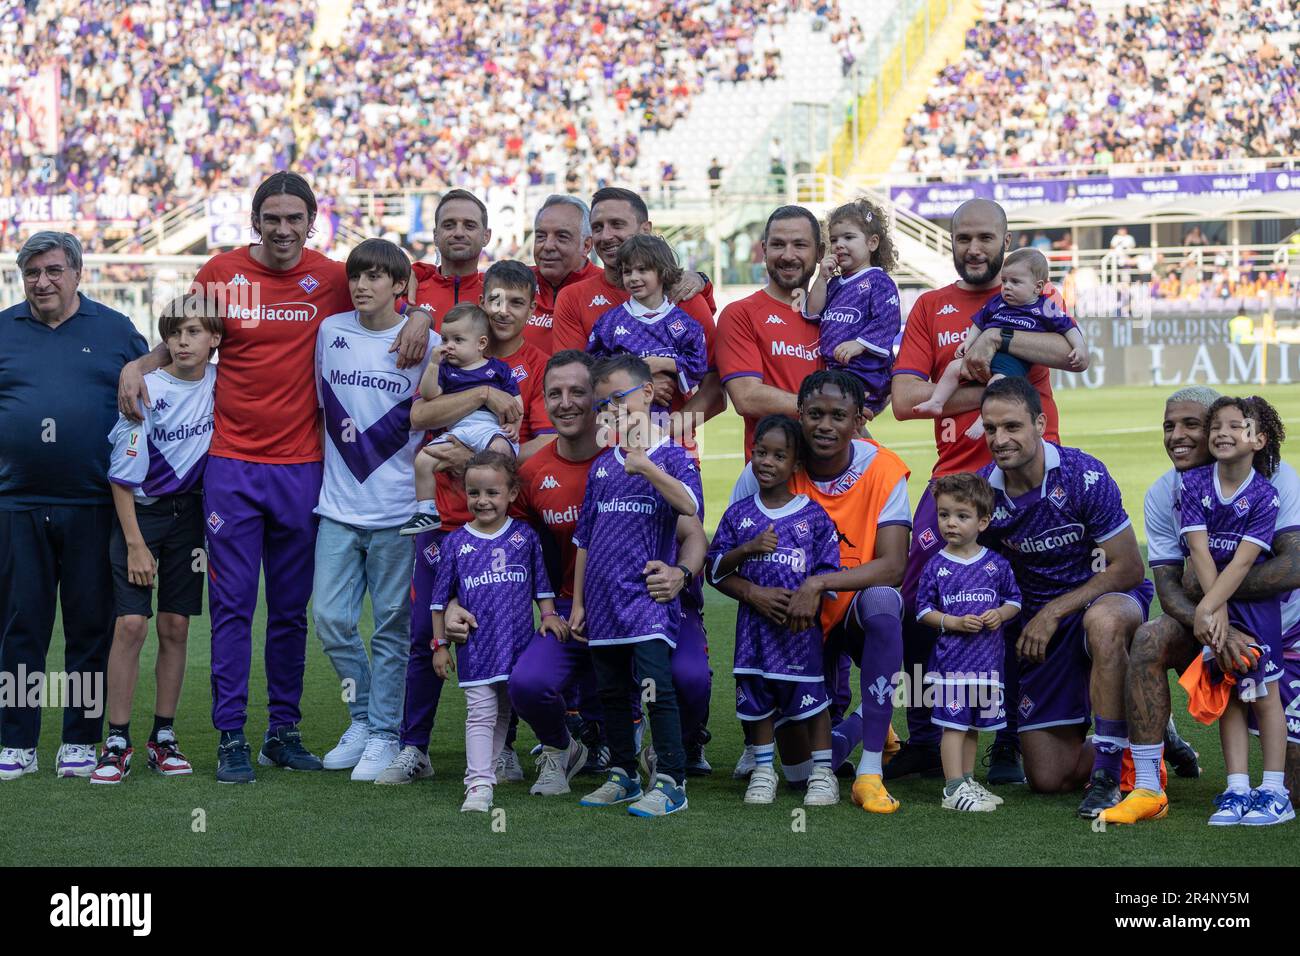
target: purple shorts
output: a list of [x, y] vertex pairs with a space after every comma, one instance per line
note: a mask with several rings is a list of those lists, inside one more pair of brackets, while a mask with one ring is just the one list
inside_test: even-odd
[[756, 721], [776, 716], [775, 726], [779, 727], [787, 722], [807, 719], [827, 709], [831, 703], [823, 680], [803, 681], [783, 680], [748, 674], [737, 674], [736, 679], [736, 716], [743, 721]]
[[[1284, 711], [1284, 721], [1287, 739], [1291, 744], [1300, 745], [1300, 652], [1288, 651], [1284, 656], [1277, 680], [1277, 689], [1280, 693]], [[1253, 709], [1249, 709], [1247, 715], [1250, 734], [1259, 735]]]
[[[1062, 619], [1048, 646], [1046, 658], [1042, 663], [1020, 662], [1018, 699], [1010, 703], [1016, 708], [1019, 732], [1071, 725], [1087, 725], [1091, 719], [1090, 695], [1091, 661], [1083, 625], [1086, 608]], [[1125, 592], [1110, 592], [1128, 596], [1140, 609], [1145, 622], [1155, 590], [1150, 581], [1145, 579], [1138, 587]], [[1019, 628], [1034, 617], [1036, 610], [1027, 609], [1008, 626], [1016, 628], [1012, 641], [1018, 639]]]
[[983, 730], [994, 731], [1003, 729], [1007, 724], [1003, 689], [994, 684], [928, 682], [923, 693], [932, 700], [931, 715], [932, 723], [943, 728], [957, 730]]

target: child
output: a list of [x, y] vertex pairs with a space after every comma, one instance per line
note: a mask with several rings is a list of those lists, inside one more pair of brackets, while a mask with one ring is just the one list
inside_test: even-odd
[[[573, 539], [576, 551], [571, 629], [589, 640], [611, 755], [608, 781], [579, 802], [584, 806], [608, 806], [630, 802], [629, 812], [637, 816], [660, 816], [687, 809], [679, 709], [671, 673], [671, 657], [681, 613], [678, 598], [661, 604], [650, 596], [643, 577], [651, 560], [676, 565], [676, 532], [679, 516], [696, 516], [703, 498], [700, 476], [684, 449], [670, 441], [650, 415], [654, 391], [651, 371], [642, 358], [625, 353], [599, 360], [592, 372], [597, 412], [608, 429], [617, 414], [618, 444], [601, 454], [592, 465]], [[648, 706], [659, 770], [644, 793], [635, 769], [634, 716], [627, 697], [637, 691]], [[696, 572], [681, 565], [689, 582]]]
[[820, 352], [829, 368], [844, 367], [862, 381], [867, 398], [866, 408], [872, 418], [889, 403], [893, 345], [902, 324], [898, 288], [888, 274], [898, 264], [883, 212], [863, 198], [834, 209], [827, 221], [831, 251], [821, 263], [821, 268], [810, 289], [803, 312], [807, 319], [820, 324]]
[[[481, 307], [472, 303], [462, 303], [451, 308], [442, 320], [441, 361], [428, 364], [420, 382], [420, 395], [427, 402], [445, 393], [454, 394], [487, 385], [519, 398], [519, 390], [509, 367], [499, 359], [486, 355], [490, 341], [488, 316]], [[454, 438], [474, 452], [489, 450], [513, 456], [518, 453], [518, 424], [503, 426], [486, 406], [480, 406], [450, 427], [421, 450], [415, 463], [417, 511], [399, 532], [407, 536], [435, 530], [442, 524], [435, 504], [435, 472], [447, 469], [434, 455], [437, 446]]]
[[[823, 677], [823, 634], [818, 615], [810, 628], [792, 635], [779, 607], [741, 603], [737, 618], [734, 666], [738, 719], [750, 723], [749, 743], [753, 746], [756, 764], [743, 800], [748, 804], [769, 804], [774, 801], [777, 778], [773, 766], [776, 726], [792, 721], [810, 720], [814, 764], [804, 800], [806, 806], [829, 805], [839, 802], [838, 782], [833, 771], [829, 701]], [[800, 459], [800, 433], [794, 420], [777, 414], [761, 419], [755, 429], [751, 463], [761, 491], [728, 507], [710, 547], [706, 568], [714, 585], [733, 573], [767, 591], [795, 593], [808, 577], [840, 570], [837, 529], [823, 508], [805, 495], [792, 495], [787, 484]]]
[[[493, 806], [494, 758], [503, 748], [511, 716], [506, 684], [516, 661], [533, 634], [532, 600], [536, 600], [542, 615], [539, 631], [566, 640], [568, 624], [557, 613], [539, 539], [530, 526], [507, 516], [508, 510], [520, 491], [513, 456], [482, 450], [467, 464], [464, 481], [472, 521], [448, 535], [441, 547], [442, 558], [432, 591], [433, 667], [440, 680], [459, 668], [460, 685], [467, 692], [465, 797], [461, 810], [487, 812]], [[476, 618], [476, 625], [467, 642], [458, 649], [455, 663], [450, 656], [443, 615], [452, 597]]]
[[159, 332], [170, 353], [170, 363], [144, 377], [154, 405], [143, 408], [139, 424], [121, 416], [108, 438], [112, 445], [109, 475], [116, 516], [110, 547], [117, 621], [108, 663], [108, 734], [90, 781], [96, 784], [118, 784], [129, 774], [133, 751], [129, 725], [141, 648], [148, 634], [154, 584], [157, 577], [159, 646], [156, 667], [156, 701], [154, 723], [147, 745], [149, 767], [166, 776], [190, 775], [193, 768], [180, 750], [173, 726], [185, 671], [189, 617], [202, 612], [203, 568], [194, 558], [204, 547], [205, 526], [200, 485], [212, 434], [216, 367], [209, 359], [222, 340], [223, 324], [219, 312], [204, 307], [199, 297], [192, 296], [167, 308], [159, 322]]
[[998, 730], [1006, 727], [1002, 673], [1005, 650], [1003, 626], [1020, 612], [1021, 598], [1012, 570], [1005, 558], [977, 544], [977, 537], [990, 523], [995, 498], [987, 481], [976, 474], [967, 473], [942, 476], [932, 482], [939, 527], [947, 545], [927, 563], [918, 582], [917, 619], [940, 632], [924, 681], [942, 690], [933, 707], [932, 722], [942, 728], [941, 759], [945, 780], [941, 807], [961, 811], [989, 812], [1004, 802], [973, 779], [974, 764], [980, 730]]
[[[660, 237], [638, 234], [626, 240], [618, 250], [618, 264], [623, 288], [632, 296], [627, 302], [606, 312], [595, 322], [586, 350], [598, 358], [625, 352], [641, 356], [656, 376], [665, 375], [674, 379], [682, 395], [689, 396], [698, 386], [707, 371], [707, 356], [703, 329], [697, 321], [667, 299], [664, 292], [680, 281], [682, 273], [669, 246]], [[667, 411], [667, 405], [655, 403], [655, 411]]]
[[[1207, 646], [1203, 654], [1215, 655], [1222, 650], [1229, 626], [1251, 636], [1260, 654], [1251, 670], [1237, 674], [1237, 694], [1231, 696], [1218, 724], [1228, 778], [1228, 789], [1216, 798], [1217, 811], [1209, 818], [1210, 825], [1274, 825], [1295, 818], [1284, 780], [1286, 732], [1280, 693], [1267, 687], [1283, 675], [1281, 608], [1279, 597], [1249, 600], [1233, 597], [1252, 565], [1263, 561], [1272, 543], [1279, 506], [1278, 494], [1268, 479], [1278, 467], [1284, 430], [1276, 410], [1261, 398], [1224, 398], [1216, 400], [1208, 412], [1209, 450], [1215, 461], [1182, 474], [1181, 529], [1191, 564], [1204, 595], [1195, 611], [1194, 635]], [[1255, 790], [1249, 788], [1247, 706], [1255, 713], [1263, 755], [1263, 783]], [[1136, 787], [1159, 790], [1142, 776], [1148, 762], [1135, 751]]]
[[[399, 371], [393, 349], [406, 321], [394, 308], [405, 289], [412, 268], [402, 248], [384, 239], [367, 239], [353, 249], [344, 265], [355, 310], [329, 316], [321, 322], [316, 341], [317, 388], [324, 422], [324, 474], [315, 514], [321, 516], [315, 545], [313, 608], [316, 634], [344, 686], [351, 722], [336, 746], [322, 758], [325, 770], [351, 770], [352, 781], [372, 782], [397, 757], [410, 635], [410, 575], [414, 554], [412, 542], [398, 533], [415, 506], [412, 468], [423, 432], [411, 430], [410, 411], [418, 385], [413, 376]], [[366, 590], [373, 608], [373, 628], [368, 650], [358, 630]], [[437, 345], [437, 333], [431, 333], [426, 362]]]
[[[1007, 254], [1001, 273], [1002, 287], [975, 315], [955, 358], [944, 371], [929, 400], [914, 406], [913, 413], [936, 418], [943, 414], [943, 406], [956, 390], [965, 375], [964, 357], [967, 346], [985, 329], [994, 328], [1008, 331], [1055, 332], [1064, 335], [1071, 348], [1066, 368], [1079, 373], [1089, 366], [1089, 350], [1080, 330], [1057, 298], [1043, 294], [1048, 277], [1048, 263], [1042, 252], [1032, 248], [1020, 248]], [[999, 351], [992, 360], [990, 382], [1006, 376], [1026, 377], [1030, 367], [1007, 352]], [[967, 437], [974, 439], [982, 437], [984, 431], [982, 418], [977, 418], [966, 432]]]

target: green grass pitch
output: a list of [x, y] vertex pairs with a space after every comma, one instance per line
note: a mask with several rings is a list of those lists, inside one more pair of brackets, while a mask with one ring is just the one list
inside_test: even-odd
[[[891, 787], [903, 807], [889, 818], [867, 815], [847, 802], [803, 813], [800, 798], [782, 790], [774, 806], [757, 808], [741, 805], [743, 786], [729, 774], [742, 742], [732, 708], [731, 658], [735, 612], [733, 603], [710, 590], [707, 612], [714, 676], [710, 778], [690, 780], [688, 811], [668, 820], [638, 820], [620, 811], [582, 810], [575, 802], [591, 778], [577, 777], [572, 797], [530, 798], [526, 783], [497, 787], [499, 815], [461, 814], [464, 697], [454, 685], [445, 690], [433, 739], [434, 780], [400, 788], [350, 783], [346, 773], [296, 774], [260, 767], [255, 786], [219, 786], [214, 779], [216, 738], [209, 721], [207, 620], [193, 621], [187, 682], [177, 726], [182, 745], [197, 767], [192, 778], [164, 779], [148, 772], [142, 749], [130, 778], [119, 787], [93, 787], [84, 780], [58, 780], [52, 773], [61, 720], [56, 710], [44, 712], [39, 774], [0, 785], [0, 819], [11, 839], [0, 842], [0, 865], [354, 865], [559, 864], [740, 865], [823, 864], [1207, 866], [1228, 858], [1278, 865], [1292, 861], [1294, 841], [1244, 829], [1214, 830], [1204, 824], [1224, 777], [1216, 731], [1192, 722], [1176, 685], [1173, 696], [1180, 727], [1202, 754], [1203, 778], [1171, 782], [1172, 811], [1166, 820], [1097, 834], [1073, 815], [1078, 796], [1044, 797], [1005, 787], [1006, 804], [993, 814], [968, 816], [941, 810], [937, 780], [903, 781]], [[1143, 491], [1168, 465], [1158, 434], [1164, 390], [1125, 388], [1060, 393], [1064, 441], [1102, 457], [1117, 479], [1140, 536]], [[303, 729], [306, 742], [318, 755], [331, 747], [348, 722], [336, 677], [312, 633], [309, 637]], [[742, 463], [740, 419], [729, 413], [705, 428], [705, 492], [711, 525], [717, 522]], [[935, 455], [929, 422], [898, 423], [886, 414], [873, 433], [912, 464], [912, 502], [923, 488]], [[142, 744], [151, 723], [153, 687], [151, 638], [137, 694], [132, 730]], [[258, 741], [264, 729], [265, 683], [260, 659], [255, 660], [248, 735]], [[1300, 389], [1274, 387], [1259, 389], [1294, 427], [1300, 422]], [[61, 667], [62, 639], [57, 626], [48, 667]], [[525, 756], [535, 738], [522, 726], [517, 750]], [[1284, 456], [1295, 463], [1292, 441]]]

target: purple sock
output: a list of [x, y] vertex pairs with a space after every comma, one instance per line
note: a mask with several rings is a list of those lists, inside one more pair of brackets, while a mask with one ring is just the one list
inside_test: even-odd
[[1105, 771], [1118, 780], [1121, 774], [1121, 765], [1123, 752], [1128, 746], [1128, 729], [1126, 720], [1113, 720], [1097, 717], [1094, 720], [1094, 771]]
[[883, 750], [892, 716], [894, 685], [903, 660], [901, 599], [893, 588], [873, 587], [860, 592], [855, 600], [861, 613], [864, 636], [862, 658], [860, 662], [860, 687], [864, 751], [878, 752]]
[[832, 730], [832, 767], [837, 768], [846, 761], [855, 748], [862, 742], [863, 722], [861, 714], [855, 710]]

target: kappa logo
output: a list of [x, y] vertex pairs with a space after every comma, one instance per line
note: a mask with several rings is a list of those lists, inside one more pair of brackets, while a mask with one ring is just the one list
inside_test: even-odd
[[932, 548], [937, 543], [937, 537], [932, 529], [927, 528], [923, 530], [918, 539], [924, 549]]
[[787, 325], [785, 321], [775, 314], [769, 314], [764, 324], [783, 325]]
[[540, 489], [547, 490], [552, 490], [560, 488], [562, 486], [553, 475], [547, 474], [543, 479], [539, 486]]
[[510, 537], [509, 541], [517, 548], [521, 548], [526, 544], [526, 539], [522, 531], [517, 531]]
[[235, 275], [228, 284], [234, 286], [251, 286], [252, 283], [241, 273], [236, 273]]
[[882, 675], [877, 677], [875, 681], [868, 689], [876, 701], [878, 706], [883, 706], [887, 698], [892, 694], [893, 688], [887, 678]]
[[307, 275], [298, 283], [303, 290], [309, 294], [315, 290], [320, 284], [313, 276]]
[[1248, 500], [1244, 497], [1238, 499], [1234, 504], [1234, 511], [1240, 516], [1244, 517], [1249, 511], [1250, 506]]
[[1201, 500], [1201, 504], [1204, 508], [1209, 509], [1212, 505], [1211, 499], [1208, 495], [1204, 495]]
[[591, 300], [588, 307], [608, 306], [612, 304], [603, 294], [599, 294]]
[[206, 523], [213, 533], [219, 532], [225, 522], [214, 510], [207, 518]]
[[1007, 521], [1010, 517], [1009, 512], [1001, 506], [998, 506], [995, 511], [993, 517], [993, 521]]
[[743, 530], [754, 526], [756, 524], [749, 517], [745, 517], [740, 523], [739, 527]]
[[170, 405], [165, 398], [159, 398], [154, 405], [154, 409], [157, 413], [163, 411], [170, 407]]
[[330, 346], [331, 349], [350, 349], [350, 346], [347, 340], [342, 336], [336, 336]]
[[1034, 708], [1034, 703], [1028, 695], [1023, 695], [1018, 709], [1021, 718], [1027, 718]]
[[608, 473], [605, 468], [602, 466], [597, 469], [596, 476], [598, 478], [608, 478]]
[[80, 350], [84, 353], [92, 353], [92, 349], [91, 348], [87, 346], [83, 346], [82, 350]]
[[1049, 500], [1059, 509], [1064, 505], [1066, 498], [1066, 493], [1063, 487], [1057, 484], [1048, 495]]
[[898, 295], [892, 295], [888, 300], [888, 304], [894, 306], [900, 306], [900, 301]]
[[952, 572], [946, 567], [942, 567], [938, 569], [937, 574], [938, 577], [945, 577], [950, 576]]
[[1084, 474], [1085, 490], [1089, 488], [1101, 478], [1101, 473], [1095, 470], [1087, 470]]
[[943, 316], [952, 314], [956, 314], [959, 310], [951, 304], [945, 304], [937, 313], [938, 316]]
[[616, 335], [626, 335], [630, 334], [629, 330], [625, 327], [621, 325], [616, 327], [615, 332]]
[[461, 556], [474, 553], [476, 548], [468, 543], [464, 543], [457, 554]]
[[800, 707], [812, 707], [816, 702], [816, 700], [811, 694], [804, 694], [800, 700]]

